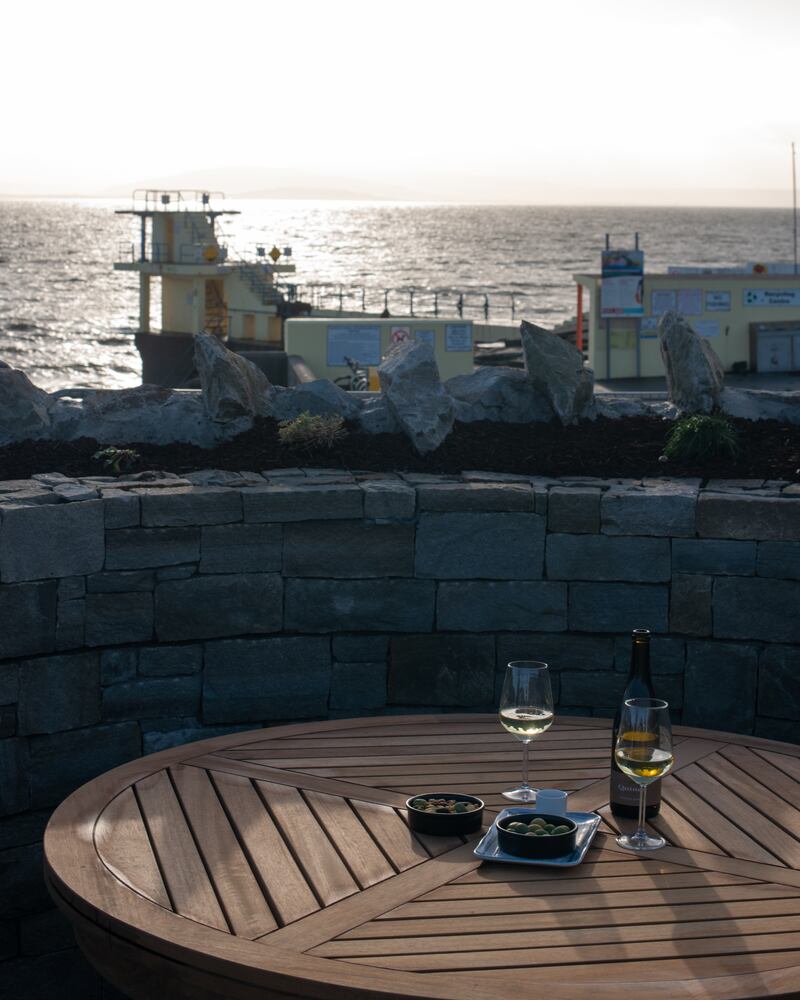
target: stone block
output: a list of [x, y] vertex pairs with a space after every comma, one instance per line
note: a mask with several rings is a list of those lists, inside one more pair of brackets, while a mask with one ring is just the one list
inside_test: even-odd
[[574, 583], [569, 585], [569, 630], [599, 632], [628, 632], [632, 626], [649, 628], [652, 632], [666, 632], [668, 628], [668, 587], [664, 585], [621, 583]]
[[702, 537], [788, 541], [800, 539], [800, 498], [754, 496], [743, 494], [715, 494], [705, 493], [700, 496], [697, 511], [697, 534]]
[[98, 653], [79, 653], [54, 656], [24, 661], [20, 665], [20, 696], [18, 710], [18, 728], [21, 735], [52, 733], [89, 726], [100, 721], [100, 666]]
[[800, 542], [785, 542], [763, 541], [758, 544], [756, 572], [758, 576], [791, 580], [800, 580]]
[[716, 576], [726, 575], [746, 576], [755, 574], [756, 558], [756, 545], [755, 541], [717, 539], [681, 539], [677, 538], [672, 541], [672, 560], [673, 572], [685, 574], [695, 573]]
[[49, 652], [55, 648], [57, 584], [53, 579], [42, 582], [0, 586], [0, 659]]
[[395, 637], [390, 640], [390, 661], [388, 677], [388, 700], [390, 704], [479, 707], [491, 704], [494, 700], [494, 672], [495, 644], [492, 636], [467, 636], [439, 634]]
[[197, 569], [196, 563], [186, 565], [178, 565], [163, 567], [156, 570], [156, 579], [159, 583], [163, 581], [172, 580], [183, 580], [188, 579], [196, 575]]
[[106, 529], [112, 529], [133, 527], [140, 525], [140, 501], [138, 496], [123, 490], [112, 488], [102, 490], [105, 525]]
[[51, 814], [50, 809], [32, 812], [27, 811], [0, 819], [0, 851], [13, 847], [40, 843]]
[[17, 663], [7, 663], [5, 664], [0, 664], [0, 705], [12, 704], [18, 702], [19, 692], [19, 668]]
[[160, 488], [141, 492], [141, 524], [146, 527], [195, 526], [232, 523], [242, 520], [242, 501], [238, 492], [229, 488], [210, 486], [203, 487], [191, 486], [172, 489]]
[[19, 925], [20, 939], [20, 950], [23, 955], [30, 956], [43, 955], [73, 947], [75, 947], [75, 938], [68, 920], [55, 907], [41, 912], [23, 917]]
[[171, 581], [158, 584], [155, 593], [156, 631], [159, 641], [208, 638], [280, 631], [282, 624], [283, 582], [278, 574], [252, 573], [202, 576], [183, 581]]
[[361, 518], [363, 511], [363, 493], [360, 487], [354, 484], [343, 484], [307, 485], [303, 483], [295, 486], [270, 486], [266, 488], [246, 488], [241, 491], [244, 507], [244, 520], [248, 522], [275, 522], [332, 519], [346, 519]]
[[32, 806], [37, 809], [56, 805], [80, 785], [114, 767], [141, 755], [141, 739], [138, 725], [133, 722], [121, 722], [55, 734], [30, 737], [29, 743], [29, 767]]
[[721, 638], [759, 639], [770, 642], [800, 642], [800, 617], [797, 612], [800, 605], [800, 582], [759, 578], [722, 577], [715, 580], [713, 592], [713, 606], [714, 636]]
[[121, 593], [148, 592], [153, 590], [155, 586], [155, 570], [135, 570], [133, 571], [109, 571], [92, 574], [86, 578], [86, 585], [89, 593]]
[[284, 529], [283, 572], [286, 577], [358, 578], [373, 577], [409, 577], [414, 575], [414, 526], [409, 524], [373, 524], [357, 521], [340, 520], [332, 523], [328, 521], [310, 521], [287, 525]]
[[4, 1000], [77, 1000], [120, 1000], [121, 994], [104, 982], [78, 949], [73, 948], [46, 955], [16, 959], [6, 963], [3, 969]]
[[84, 598], [86, 591], [86, 581], [84, 576], [77, 576], [75, 577], [67, 577], [59, 580], [58, 587], [58, 601], [66, 601]]
[[324, 717], [327, 713], [331, 674], [330, 646], [326, 639], [305, 637], [277, 637], [269, 639], [237, 639], [206, 643], [202, 717], [205, 723], [216, 723]]
[[712, 632], [712, 577], [696, 574], [678, 574], [673, 577], [670, 598], [670, 630], [675, 633], [698, 636], [710, 636]]
[[796, 725], [792, 742], [800, 742], [800, 647], [771, 645], [762, 650], [759, 662], [758, 681], [758, 715], [763, 716], [795, 720]]
[[670, 579], [671, 571], [670, 542], [665, 538], [639, 537], [612, 537], [603, 535], [548, 534], [546, 545], [546, 563], [548, 579], [561, 580], [664, 582]]
[[116, 530], [107, 532], [106, 558], [106, 570], [125, 570], [169, 566], [197, 561], [200, 555], [200, 532], [198, 528], [134, 528]]
[[332, 638], [332, 652], [335, 660], [350, 663], [377, 662], [385, 662], [388, 655], [388, 636], [372, 635], [337, 635]]
[[620, 703], [625, 684], [625, 678], [612, 670], [604, 671], [577, 671], [566, 669], [560, 672], [560, 691], [559, 706], [590, 706], [594, 708], [608, 708], [615, 709]]
[[17, 927], [15, 922], [10, 921], [0, 921], [0, 962], [4, 962], [12, 958], [16, 957], [19, 951]]
[[[10, 849], [0, 852], [0, 884], [3, 888], [0, 898], [0, 918], [17, 918], [29, 913], [44, 909], [52, 905], [47, 893], [42, 875], [43, 865], [43, 853], [41, 844], [34, 844]], [[5, 991], [7, 981], [5, 975], [6, 967], [3, 965], [2, 985], [4, 997], [10, 996]]]
[[551, 671], [559, 671], [563, 669], [600, 672], [612, 669], [614, 664], [614, 639], [609, 636], [590, 636], [570, 634], [550, 634], [533, 633], [529, 634], [503, 635], [497, 637], [497, 669], [503, 671], [509, 662], [516, 660], [533, 660], [547, 663]]
[[[0, 739], [0, 816], [7, 816], [27, 810], [30, 803], [26, 764], [25, 741], [18, 738]], [[7, 893], [7, 887], [0, 878], [3, 891]]]
[[100, 499], [82, 502], [9, 509], [3, 511], [0, 532], [0, 580], [6, 583], [88, 574], [102, 568], [105, 554], [103, 505]]
[[86, 614], [85, 641], [88, 646], [104, 646], [147, 641], [152, 639], [154, 622], [153, 597], [150, 593], [97, 593], [88, 595], [86, 599]]
[[481, 632], [504, 630], [564, 631], [567, 624], [567, 584], [542, 581], [458, 581], [439, 583], [437, 605], [437, 627], [446, 630]]
[[286, 581], [285, 610], [285, 630], [304, 632], [370, 631], [381, 632], [425, 632], [433, 629], [435, 589], [434, 581], [420, 580], [389, 579], [378, 582], [367, 580], [337, 581], [329, 580], [291, 579]]
[[441, 514], [433, 513], [420, 515], [416, 538], [416, 576], [443, 579], [504, 579], [535, 580], [542, 578], [544, 550], [545, 517], [530, 513], [485, 513], [458, 512]]
[[[676, 674], [683, 674], [685, 667], [685, 640], [668, 636], [652, 636], [650, 641], [651, 659], [651, 675]], [[631, 648], [632, 643], [630, 635], [616, 637], [614, 641], [615, 653], [615, 669], [626, 674], [630, 671]]]
[[376, 481], [361, 482], [360, 487], [363, 493], [363, 514], [366, 519], [384, 521], [410, 520], [415, 516], [416, 506], [416, 490], [399, 481]]
[[199, 676], [141, 678], [103, 688], [102, 699], [103, 719], [107, 721], [137, 720], [172, 715], [197, 715], [200, 705], [201, 680]]
[[227, 573], [280, 572], [282, 564], [283, 542], [283, 526], [264, 524], [229, 524], [202, 527], [201, 536], [201, 559], [199, 568], [201, 573]]
[[85, 644], [85, 633], [86, 603], [84, 598], [79, 600], [59, 601], [57, 611], [56, 648], [59, 651], [81, 647]]
[[637, 535], [675, 537], [693, 537], [695, 533], [695, 516], [697, 501], [697, 491], [686, 487], [670, 489], [638, 489], [610, 490], [603, 495], [601, 501], [601, 529], [604, 534], [615, 535]]
[[17, 710], [15, 705], [0, 706], [0, 740], [17, 735]]
[[385, 659], [380, 662], [334, 663], [332, 668], [329, 706], [331, 710], [351, 710], [381, 709], [385, 707], [387, 698], [387, 663]]
[[213, 726], [204, 726], [194, 720], [194, 725], [183, 725], [178, 728], [144, 732], [143, 737], [143, 753], [148, 754], [185, 744], [228, 734], [234, 732], [245, 731], [253, 728], [252, 724]]
[[529, 483], [489, 483], [467, 482], [459, 483], [423, 484], [417, 487], [417, 498], [419, 511], [446, 512], [468, 511], [473, 512], [535, 512], [535, 495]]
[[136, 676], [138, 660], [138, 650], [131, 648], [104, 650], [100, 653], [100, 669], [101, 685], [107, 686], [131, 680]]
[[690, 640], [687, 644], [687, 660], [685, 678], [685, 701], [682, 720], [685, 725], [731, 732], [752, 732], [755, 714], [756, 692], [757, 652], [755, 647], [737, 643], [720, 643]]
[[175, 676], [187, 676], [200, 673], [202, 666], [202, 645], [165, 645], [167, 646], [140, 647], [138, 671], [140, 676], [166, 677]]
[[756, 717], [753, 733], [757, 736], [793, 744], [798, 744], [798, 726], [796, 720], [791, 720], [760, 717]]
[[571, 488], [555, 487], [549, 491], [547, 512], [548, 531], [572, 534], [594, 534], [600, 532], [600, 504], [602, 492], [599, 488], [588, 487], [582, 488]]

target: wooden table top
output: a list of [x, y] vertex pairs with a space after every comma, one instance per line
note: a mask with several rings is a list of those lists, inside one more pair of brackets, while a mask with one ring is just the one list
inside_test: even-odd
[[519, 780], [521, 745], [502, 731], [495, 716], [444, 715], [328, 721], [243, 733], [175, 748], [122, 766], [79, 789], [55, 811], [45, 835], [46, 873], [53, 896], [72, 921], [81, 945], [102, 973], [133, 998], [404, 998], [496, 999], [505, 996], [570, 1000], [585, 995], [618, 1000], [627, 985], [656, 998], [732, 998], [800, 995], [800, 747], [754, 738], [676, 727], [676, 769], [664, 781], [662, 811], [655, 825], [671, 845], [644, 857], [619, 849], [614, 840], [615, 821], [608, 809], [609, 723], [602, 719], [563, 718], [531, 747], [531, 779], [537, 786], [570, 789], [570, 810], [598, 810], [604, 820], [582, 866], [568, 869], [480, 863], [472, 853], [477, 839], [413, 836], [406, 824], [403, 803], [414, 792], [442, 789], [475, 793], [487, 801], [487, 822], [505, 803], [499, 791]]

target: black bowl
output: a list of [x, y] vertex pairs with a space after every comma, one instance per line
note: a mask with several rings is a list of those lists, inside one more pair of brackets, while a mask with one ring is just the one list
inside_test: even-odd
[[[519, 857], [540, 858], [554, 858], [572, 853], [576, 848], [578, 825], [568, 817], [537, 813], [532, 811], [510, 815], [495, 821], [499, 843], [502, 850]], [[569, 826], [568, 832], [556, 835], [540, 836], [530, 836], [506, 829], [511, 823], [520, 822], [528, 824], [538, 817], [551, 824]]]
[[[416, 832], [441, 836], [460, 835], [474, 832], [481, 828], [483, 820], [484, 802], [479, 798], [469, 795], [451, 792], [427, 792], [412, 796], [406, 803], [410, 828]], [[433, 799], [441, 798], [477, 804], [479, 808], [468, 812], [456, 813], [443, 813], [423, 811], [413, 807], [412, 802], [418, 799]]]

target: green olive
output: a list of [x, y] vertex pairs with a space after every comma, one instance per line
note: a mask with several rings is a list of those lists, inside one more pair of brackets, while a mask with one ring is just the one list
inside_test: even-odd
[[563, 825], [558, 826], [552, 831], [554, 835], [559, 835], [569, 833], [570, 829], [567, 825]]

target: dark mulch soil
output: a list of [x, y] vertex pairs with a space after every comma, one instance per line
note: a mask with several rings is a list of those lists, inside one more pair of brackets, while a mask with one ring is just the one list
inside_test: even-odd
[[[354, 470], [454, 473], [471, 470], [550, 476], [574, 475], [606, 477], [687, 476], [800, 480], [800, 427], [769, 421], [733, 421], [740, 433], [740, 453], [736, 459], [720, 458], [693, 465], [659, 462], [671, 424], [656, 418], [635, 418], [613, 421], [602, 418], [566, 428], [557, 423], [528, 425], [488, 423], [457, 424], [440, 449], [424, 457], [417, 455], [404, 435], [368, 435], [352, 429], [332, 451], [298, 451], [281, 446], [275, 421], [262, 418], [251, 431], [210, 451], [182, 443], [167, 446], [133, 445], [141, 456], [138, 470], [149, 469], [179, 473], [208, 468], [255, 471], [302, 465]], [[72, 476], [109, 474], [106, 468], [91, 456], [102, 446], [87, 438], [72, 442], [31, 441], [0, 448], [0, 480], [27, 478], [33, 473], [58, 471]]]

